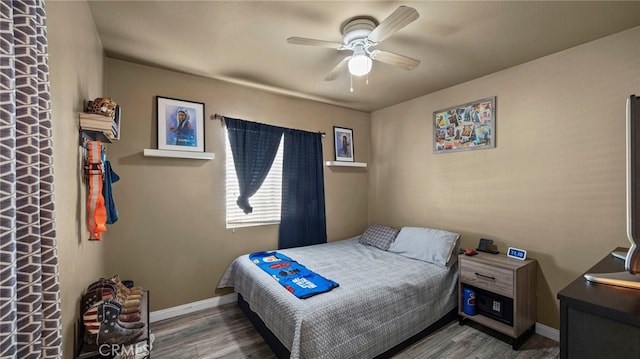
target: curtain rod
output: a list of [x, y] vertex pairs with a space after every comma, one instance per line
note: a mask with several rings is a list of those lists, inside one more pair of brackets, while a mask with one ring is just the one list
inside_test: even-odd
[[[223, 121], [225, 117], [226, 116], [221, 115], [217, 113], [216, 113], [210, 116], [211, 121], [212, 120], [218, 120]], [[326, 134], [325, 132], [318, 132], [316, 133], [320, 133], [323, 138], [327, 135]]]

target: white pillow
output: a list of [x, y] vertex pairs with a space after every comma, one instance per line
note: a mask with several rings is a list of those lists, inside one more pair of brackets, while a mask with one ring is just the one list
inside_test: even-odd
[[395, 240], [388, 249], [389, 252], [393, 252], [404, 256], [410, 258], [416, 259], [435, 264], [446, 268], [450, 258], [460, 236], [459, 234], [442, 230], [419, 227], [403, 227], [400, 231]]

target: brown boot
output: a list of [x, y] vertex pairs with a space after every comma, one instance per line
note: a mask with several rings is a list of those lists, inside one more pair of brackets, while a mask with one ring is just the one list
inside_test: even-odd
[[84, 311], [91, 307], [95, 303], [99, 301], [104, 300], [111, 298], [117, 300], [125, 308], [129, 308], [128, 312], [135, 311], [139, 311], [140, 303], [140, 299], [127, 300], [129, 298], [121, 295], [119, 296], [110, 286], [98, 287], [86, 293], [84, 297]]
[[110, 303], [116, 305], [120, 311], [120, 314], [118, 318], [122, 327], [132, 329], [136, 329], [141, 328], [145, 326], [144, 322], [139, 321], [141, 317], [139, 312], [128, 314], [123, 314], [122, 311], [125, 308], [122, 308], [121, 304], [114, 300], [110, 300]]
[[121, 311], [121, 315], [124, 314], [140, 313], [140, 308], [138, 307], [123, 307]]
[[124, 314], [120, 314], [119, 316], [119, 320], [122, 322], [135, 322], [140, 320], [141, 318], [141, 316], [139, 312], [133, 312], [135, 313]]
[[119, 278], [120, 277], [116, 274], [110, 279], [124, 294], [128, 296], [133, 295], [142, 295], [144, 291], [143, 288], [139, 287], [135, 287], [129, 288], [125, 286]]
[[137, 300], [141, 299], [141, 294], [129, 294], [120, 289], [127, 288], [122, 285], [118, 286], [116, 283], [110, 280], [102, 279], [98, 281], [91, 284], [88, 288], [89, 291], [94, 290], [100, 288], [106, 288], [110, 290], [115, 293], [118, 298], [121, 302], [128, 300]]

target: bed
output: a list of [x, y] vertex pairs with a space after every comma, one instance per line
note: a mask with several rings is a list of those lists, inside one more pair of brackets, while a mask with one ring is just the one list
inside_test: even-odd
[[[458, 268], [456, 255], [447, 256], [446, 265], [438, 265], [362, 243], [362, 236], [311, 246], [278, 250], [317, 273], [339, 283], [339, 288], [305, 299], [300, 299], [288, 292], [272, 278], [249, 260], [248, 255], [239, 256], [230, 264], [217, 287], [233, 287], [238, 294], [239, 304], [272, 348], [278, 357], [307, 358], [372, 358], [391, 351], [422, 333], [429, 332], [455, 318], [456, 308]], [[458, 249], [458, 235], [453, 245], [446, 250], [452, 253]]]

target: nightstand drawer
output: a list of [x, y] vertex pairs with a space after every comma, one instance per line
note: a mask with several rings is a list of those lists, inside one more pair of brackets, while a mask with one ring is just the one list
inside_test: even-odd
[[512, 298], [514, 296], [513, 289], [514, 283], [512, 270], [500, 268], [475, 261], [462, 259], [461, 264], [461, 282], [467, 284]]

